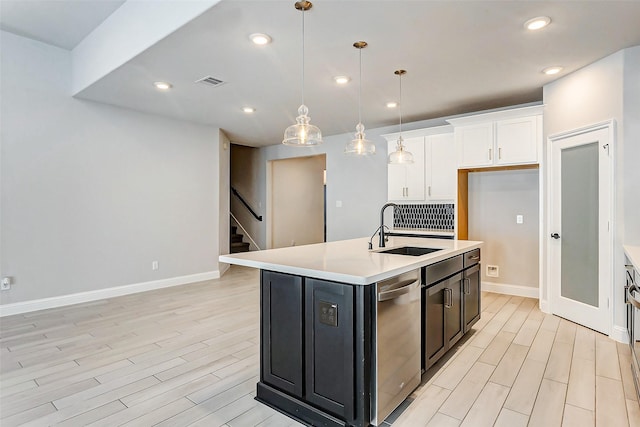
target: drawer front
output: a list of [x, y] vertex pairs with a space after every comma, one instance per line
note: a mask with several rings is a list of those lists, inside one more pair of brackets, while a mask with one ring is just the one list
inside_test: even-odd
[[464, 268], [471, 266], [480, 262], [480, 249], [478, 248], [463, 254], [464, 260]]
[[425, 282], [427, 286], [434, 284], [449, 276], [458, 272], [463, 269], [463, 255], [459, 255], [454, 257], [444, 260], [426, 267], [426, 273]]

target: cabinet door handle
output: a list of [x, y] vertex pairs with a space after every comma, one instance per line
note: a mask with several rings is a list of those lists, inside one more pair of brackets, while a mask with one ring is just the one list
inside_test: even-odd
[[492, 150], [493, 149], [489, 148], [489, 160], [492, 160]]
[[470, 293], [470, 289], [471, 279], [467, 278], [465, 278], [464, 280], [463, 278], [464, 286], [464, 293], [467, 295], [471, 294]]
[[408, 187], [404, 187], [406, 188], [406, 197], [409, 197], [409, 192], [408, 189], [409, 191]]
[[450, 308], [452, 307], [452, 303], [453, 295], [452, 289], [448, 288], [444, 288], [444, 300], [445, 298], [444, 304], [445, 308]]
[[428, 186], [428, 195], [431, 196], [431, 186]]
[[498, 150], [498, 154], [499, 154], [498, 158], [501, 159], [501, 147], [499, 147]]

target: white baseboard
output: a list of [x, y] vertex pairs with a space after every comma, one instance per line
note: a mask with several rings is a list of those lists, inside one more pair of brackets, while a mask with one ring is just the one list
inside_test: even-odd
[[614, 325], [610, 336], [613, 340], [623, 343], [628, 343], [629, 341], [629, 337], [628, 332], [626, 327], [618, 326], [619, 325]]
[[8, 316], [81, 303], [131, 294], [181, 285], [202, 281], [216, 279], [221, 277], [220, 271], [216, 270], [197, 274], [175, 277], [140, 283], [72, 294], [40, 299], [0, 305], [0, 317]]
[[539, 299], [539, 289], [536, 287], [530, 287], [519, 285], [506, 284], [502, 283], [498, 283], [482, 282], [481, 285], [483, 291], [491, 292], [509, 295], [526, 297]]

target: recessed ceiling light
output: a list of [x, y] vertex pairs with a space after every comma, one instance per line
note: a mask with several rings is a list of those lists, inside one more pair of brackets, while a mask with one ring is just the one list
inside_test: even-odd
[[335, 75], [334, 80], [337, 84], [342, 85], [347, 84], [351, 79], [347, 76], [336, 76]]
[[536, 30], [541, 29], [545, 27], [550, 24], [551, 20], [549, 17], [545, 16], [541, 16], [533, 18], [525, 22], [524, 27], [529, 30]]
[[551, 66], [553, 67], [548, 67], [542, 70], [543, 73], [547, 75], [553, 75], [557, 74], [564, 69], [560, 66]]
[[172, 88], [172, 85], [169, 83], [167, 82], [157, 81], [152, 84], [159, 90], [168, 90]]
[[248, 114], [253, 113], [257, 110], [256, 109], [252, 107], [243, 107], [242, 110], [243, 112]]
[[270, 36], [265, 34], [259, 33], [254, 33], [249, 36], [250, 39], [254, 44], [259, 45], [265, 45], [271, 43], [272, 40]]
[[396, 108], [398, 105], [398, 103], [394, 101], [390, 101], [392, 102], [387, 102], [386, 105], [387, 108]]

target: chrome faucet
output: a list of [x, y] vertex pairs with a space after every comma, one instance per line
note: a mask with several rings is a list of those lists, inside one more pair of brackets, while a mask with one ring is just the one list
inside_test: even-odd
[[397, 207], [399, 207], [394, 203], [386, 203], [386, 204], [382, 206], [380, 213], [380, 218], [379, 247], [385, 247], [385, 236], [384, 229], [385, 228], [384, 221], [384, 212], [386, 208], [390, 206]]

